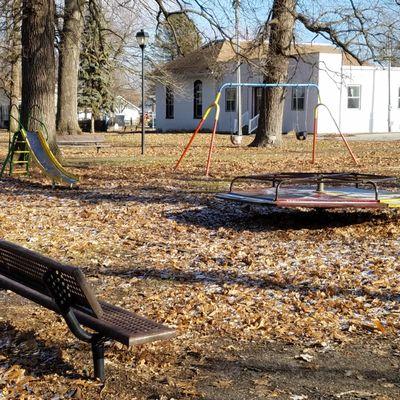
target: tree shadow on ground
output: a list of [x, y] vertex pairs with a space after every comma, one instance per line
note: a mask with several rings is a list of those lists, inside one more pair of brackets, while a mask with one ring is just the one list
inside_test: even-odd
[[177, 212], [173, 212], [166, 214], [167, 218], [172, 219], [182, 224], [193, 225], [210, 229], [228, 228], [239, 232], [244, 231], [250, 231], [254, 232], [265, 231], [288, 230], [314, 230], [343, 227], [368, 222], [385, 223], [394, 217], [390, 213], [379, 211], [356, 210], [352, 211], [343, 209], [337, 210], [313, 209], [308, 210], [296, 209], [286, 209], [274, 207], [246, 206], [230, 203], [223, 203], [218, 200], [208, 201], [208, 207], [202, 207]]
[[119, 277], [128, 279], [137, 278], [144, 280], [150, 280], [167, 281], [182, 284], [203, 284], [204, 286], [215, 285], [225, 286], [228, 285], [236, 286], [237, 285], [250, 288], [257, 288], [285, 292], [295, 292], [299, 294], [300, 298], [318, 292], [322, 292], [327, 293], [328, 297], [336, 296], [346, 298], [350, 296], [359, 297], [365, 296], [367, 298], [390, 302], [395, 301], [400, 302], [400, 295], [396, 290], [392, 292], [388, 291], [384, 293], [378, 290], [371, 290], [362, 287], [352, 288], [340, 286], [331, 281], [325, 285], [316, 285], [308, 282], [296, 284], [291, 282], [290, 276], [287, 281], [276, 279], [272, 276], [261, 277], [253, 276], [240, 272], [239, 268], [236, 270], [223, 268], [220, 270], [210, 270], [206, 271], [199, 269], [190, 268], [190, 272], [172, 268], [166, 268], [158, 269], [136, 266], [128, 269], [115, 269], [115, 267], [103, 270], [100, 273], [97, 269], [92, 271], [90, 269], [86, 271], [89, 276], [92, 272], [96, 275]]
[[199, 205], [205, 202], [199, 196], [202, 192], [189, 191], [178, 189], [168, 189], [152, 185], [145, 186], [141, 186], [132, 193], [132, 189], [118, 185], [112, 187], [102, 188], [95, 190], [84, 188], [70, 188], [63, 186], [57, 187], [54, 189], [49, 185], [44, 185], [33, 182], [28, 184], [24, 182], [14, 180], [10, 178], [2, 181], [3, 185], [0, 189], [0, 193], [21, 197], [41, 195], [45, 197], [74, 200], [90, 204], [98, 204], [104, 202], [121, 204], [126, 203], [159, 204], [176, 204], [180, 202]]
[[[121, 204], [135, 203], [140, 204], [171, 205], [183, 204], [184, 211], [173, 211], [164, 213], [165, 217], [182, 224], [199, 226], [209, 229], [229, 228], [239, 232], [244, 231], [250, 231], [254, 232], [284, 230], [300, 230], [304, 229], [313, 230], [342, 227], [370, 222], [384, 223], [394, 218], [393, 213], [379, 210], [352, 210], [340, 209], [336, 210], [314, 209], [288, 209], [273, 207], [242, 205], [215, 199], [212, 192], [190, 190], [179, 188], [168, 188], [156, 185], [141, 185], [133, 190], [129, 187], [118, 185], [114, 187], [105, 187], [95, 190], [88, 188], [76, 188], [58, 187], [54, 190], [50, 186], [44, 186], [39, 183], [18, 181], [12, 178], [3, 179], [0, 194], [14, 195], [19, 197], [40, 195], [53, 198], [73, 200], [85, 204], [99, 204], [103, 202]], [[75, 206], [80, 207], [81, 203]]]
[[7, 322], [0, 322], [0, 355], [4, 357], [0, 364], [6, 365], [6, 368], [17, 365], [31, 375], [38, 377], [54, 374], [58, 374], [68, 378], [85, 378], [80, 374], [73, 372], [74, 367], [62, 359], [62, 346], [54, 344], [49, 344], [37, 338], [32, 330], [24, 331], [19, 330]]

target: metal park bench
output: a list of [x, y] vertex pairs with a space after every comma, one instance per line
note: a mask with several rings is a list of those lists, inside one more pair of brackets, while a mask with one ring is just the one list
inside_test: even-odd
[[[82, 272], [79, 268], [62, 264], [27, 249], [5, 241], [0, 240], [0, 287], [10, 290], [36, 303], [61, 315], [71, 331], [78, 339], [91, 344], [95, 377], [104, 380], [104, 342], [110, 340], [115, 340], [127, 346], [137, 345], [161, 339], [167, 339], [173, 336], [176, 332], [172, 329], [105, 302], [98, 300], [86, 281]], [[81, 325], [91, 329], [93, 333], [86, 331]]]
[[105, 137], [102, 135], [98, 135], [89, 134], [85, 135], [64, 135], [57, 138], [57, 144], [62, 147], [64, 146], [79, 147], [87, 147], [92, 146], [96, 147], [98, 153], [101, 148], [110, 147], [110, 143], [105, 143]]

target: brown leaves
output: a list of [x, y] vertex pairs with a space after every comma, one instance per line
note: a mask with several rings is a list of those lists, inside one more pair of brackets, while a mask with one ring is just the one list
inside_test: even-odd
[[[53, 190], [43, 185], [45, 181], [38, 171], [24, 181], [4, 180], [0, 197], [0, 236], [63, 261], [81, 266], [101, 298], [178, 328], [179, 338], [168, 342], [145, 346], [146, 350], [111, 347], [109, 354], [110, 370], [132, 382], [142, 382], [144, 388], [153, 387], [153, 377], [166, 377], [167, 383], [157, 382], [155, 392], [168, 398], [195, 390], [196, 378], [182, 367], [181, 359], [189, 352], [198, 353], [198, 364], [204, 361], [204, 353], [198, 344], [229, 336], [236, 344], [274, 340], [318, 344], [344, 342], [365, 335], [397, 335], [400, 329], [398, 299], [400, 284], [399, 247], [400, 229], [396, 212], [301, 211], [280, 212], [263, 209], [250, 209], [214, 200], [215, 191], [228, 189], [229, 180], [236, 175], [299, 170], [353, 170], [340, 145], [333, 141], [321, 141], [319, 163], [315, 168], [309, 164], [310, 144], [287, 140], [283, 149], [232, 148], [227, 137], [218, 137], [213, 166], [214, 178], [204, 179], [201, 172], [207, 155], [203, 136], [198, 138], [199, 146], [194, 147], [179, 173], [172, 173], [172, 166], [188, 136], [166, 135], [150, 135], [147, 156], [138, 158], [139, 148], [131, 146], [132, 137], [111, 135], [110, 141], [119, 147], [104, 149], [95, 158], [92, 151], [73, 149], [66, 151], [65, 157], [82, 180], [78, 190]], [[86, 349], [69, 347], [76, 341], [67, 332], [64, 323], [53, 319], [47, 333], [48, 313], [31, 314], [31, 305], [17, 303], [14, 307], [22, 312], [18, 318], [11, 312], [7, 317], [23, 330], [34, 326], [39, 337], [61, 346], [60, 328], [69, 341], [61, 353], [75, 371], [90, 373], [90, 361]], [[361, 158], [362, 172], [397, 173], [400, 160], [399, 147], [384, 143], [354, 143], [355, 152]], [[7, 375], [7, 389], [28, 374], [22, 367]], [[56, 388], [54, 381], [70, 382], [53, 371], [41, 379]], [[229, 388], [232, 379], [213, 378], [217, 389]], [[260, 392], [269, 387], [267, 378], [256, 378]], [[96, 392], [97, 386], [86, 387], [78, 382], [83, 394]], [[110, 387], [104, 389], [104, 398], [119, 398]], [[27, 341], [25, 351], [35, 351], [33, 342]], [[64, 395], [70, 388], [64, 386], [55, 392]], [[143, 392], [134, 384], [131, 393]], [[375, 164], [385, 154], [385, 163]], [[0, 367], [8, 361], [0, 358]]]

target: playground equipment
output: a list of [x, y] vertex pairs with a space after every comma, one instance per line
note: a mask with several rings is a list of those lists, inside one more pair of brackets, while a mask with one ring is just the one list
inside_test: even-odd
[[[314, 108], [314, 121], [313, 134], [314, 132], [312, 155], [312, 163], [315, 163], [316, 159], [316, 153], [318, 129], [318, 109], [322, 107], [326, 108], [336, 127], [352, 159], [357, 166], [358, 162], [347, 141], [333, 117], [327, 106], [322, 103], [319, 94], [319, 89], [317, 84], [303, 83], [299, 84], [277, 83], [273, 84], [253, 83], [225, 83], [220, 88], [215, 98], [214, 102], [210, 104], [207, 108], [190, 139], [173, 169], [176, 171], [190, 148], [196, 136], [213, 109], [215, 109], [214, 122], [210, 142], [206, 166], [205, 175], [209, 177], [212, 153], [214, 146], [216, 133], [220, 112], [220, 107], [219, 102], [223, 91], [227, 88], [247, 87], [274, 88], [313, 88], [317, 90], [318, 96], [318, 103]], [[300, 139], [305, 138], [305, 135], [301, 135]]]
[[[249, 135], [253, 133], [258, 127], [259, 118], [259, 114], [256, 115], [252, 118], [250, 118], [248, 110], [242, 115], [241, 119], [242, 129], [247, 125], [247, 134]], [[234, 119], [233, 130], [232, 128], [230, 139], [231, 139], [231, 143], [235, 145], [236, 146], [240, 146], [242, 142], [242, 130], [241, 130], [239, 135], [235, 132], [239, 132], [238, 127], [238, 119], [236, 118]]]
[[[272, 206], [284, 208], [296, 208], [301, 207], [310, 208], [400, 208], [400, 191], [395, 192], [380, 189], [378, 185], [385, 183], [395, 183], [397, 178], [388, 176], [354, 173], [290, 173], [243, 176], [236, 177], [231, 181], [229, 193], [217, 193], [216, 198], [237, 202], [265, 206]], [[257, 182], [270, 183], [270, 188], [254, 188], [244, 191], [238, 191], [233, 188], [239, 182], [253, 184]]]
[[[62, 182], [67, 184], [71, 187], [78, 182], [78, 178], [66, 171], [54, 155], [49, 147], [45, 137], [41, 131], [34, 132], [25, 130], [20, 121], [18, 121], [19, 126], [19, 130], [13, 134], [12, 139], [9, 140], [9, 150], [0, 172], [0, 179], [4, 174], [8, 164], [9, 168], [9, 175], [20, 173], [28, 175], [31, 161], [31, 157], [46, 176], [51, 178], [53, 188], [56, 182]], [[36, 120], [47, 134], [46, 126], [39, 120], [29, 115], [29, 120], [32, 119]], [[15, 166], [22, 166], [23, 170], [16, 170]]]

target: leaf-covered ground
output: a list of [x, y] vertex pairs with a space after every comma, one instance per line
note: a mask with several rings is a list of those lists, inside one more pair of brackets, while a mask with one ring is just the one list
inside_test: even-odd
[[[88, 345], [77, 342], [59, 317], [8, 292], [0, 292], [0, 398], [31, 399], [221, 399], [400, 399], [399, 355], [400, 245], [399, 215], [397, 211], [354, 211], [274, 210], [244, 207], [214, 200], [215, 192], [227, 190], [234, 175], [287, 171], [356, 171], [399, 175], [400, 147], [398, 142], [369, 142], [351, 143], [360, 161], [359, 168], [353, 165], [341, 142], [333, 139], [319, 142], [317, 166], [310, 165], [311, 141], [301, 142], [286, 137], [283, 149], [256, 149], [230, 146], [229, 136], [218, 136], [210, 179], [203, 176], [209, 138], [202, 134], [176, 174], [171, 171], [189, 135], [148, 134], [146, 156], [140, 156], [139, 135], [108, 135], [111, 146], [97, 153], [95, 148], [64, 148], [65, 165], [80, 178], [79, 189], [52, 188], [40, 172], [34, 169], [31, 177], [2, 179], [0, 190], [0, 236], [63, 262], [80, 266], [100, 298], [177, 328], [178, 334], [175, 339], [127, 349], [117, 344], [108, 346], [106, 368], [108, 380], [104, 386], [86, 378], [93, 373]], [[0, 157], [5, 158], [7, 134], [0, 134]]]

